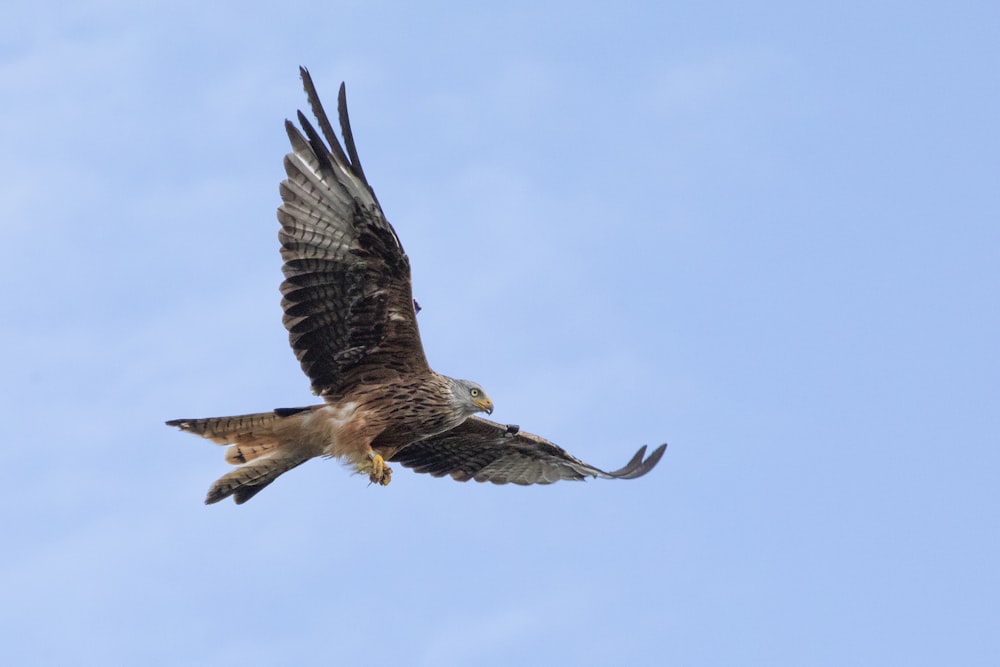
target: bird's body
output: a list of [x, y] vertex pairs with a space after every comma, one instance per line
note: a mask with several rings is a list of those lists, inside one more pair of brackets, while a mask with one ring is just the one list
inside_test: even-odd
[[286, 179], [280, 189], [283, 202], [278, 210], [283, 267], [282, 306], [292, 348], [324, 404], [230, 417], [173, 420], [166, 423], [229, 446], [225, 459], [238, 467], [214, 483], [205, 501], [212, 504], [231, 495], [238, 504], [246, 501], [283, 473], [317, 456], [340, 458], [379, 485], [389, 484], [391, 472], [385, 462], [392, 459], [422, 472], [501, 483], [541, 483], [594, 476], [629, 478], [640, 476], [657, 464], [665, 445], [643, 460], [644, 448], [621, 470], [609, 473], [582, 463], [548, 441], [471, 415], [492, 412], [493, 403], [479, 384], [438, 374], [428, 366], [419, 336], [408, 259], [361, 169], [347, 113], [344, 86], [340, 90], [338, 109], [345, 147], [340, 146], [306, 69], [301, 70], [305, 89], [326, 143], [301, 112], [297, 115], [305, 135], [288, 120], [285, 125], [293, 150], [285, 158]]
[[268, 413], [190, 420], [175, 420], [168, 423], [223, 444], [230, 444], [225, 460], [240, 467], [219, 479], [209, 491], [208, 502], [214, 502], [235, 493], [238, 503], [247, 500], [282, 473], [318, 456], [337, 458], [353, 466], [357, 472], [367, 474], [372, 482], [387, 485], [392, 471], [383, 463], [407, 445], [451, 430], [462, 424], [468, 416], [479, 410], [492, 411], [487, 397], [481, 407], [464, 399], [462, 392], [469, 393], [468, 381], [458, 381], [430, 371], [422, 375], [379, 384], [359, 385], [333, 402], [301, 408], [281, 409]]

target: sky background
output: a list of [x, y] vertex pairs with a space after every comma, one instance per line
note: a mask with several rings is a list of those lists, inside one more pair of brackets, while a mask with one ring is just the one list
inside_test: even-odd
[[[996, 2], [584, 2], [565, 3], [241, 2], [15, 2], [0, 8], [0, 266], [5, 314], [0, 320], [4, 479], [0, 492], [0, 664], [284, 665], [995, 665], [1000, 657], [1000, 11]], [[208, 485], [227, 470], [221, 447], [163, 426], [166, 419], [237, 414], [313, 403], [280, 321], [276, 208], [287, 140], [281, 123], [305, 105], [297, 68], [308, 65], [328, 106], [346, 79], [355, 134], [367, 174], [411, 258], [425, 351], [437, 371], [482, 382], [496, 402], [495, 419], [548, 437], [595, 466], [618, 468], [642, 444], [670, 443], [658, 469], [636, 482], [595, 481], [528, 488], [456, 483], [398, 469], [389, 488], [375, 488], [334, 461], [314, 461], [284, 476], [245, 506], [201, 504]]]

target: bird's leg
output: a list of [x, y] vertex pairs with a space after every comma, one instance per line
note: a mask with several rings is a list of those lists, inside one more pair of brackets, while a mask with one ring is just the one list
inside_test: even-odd
[[392, 469], [387, 466], [383, 457], [377, 453], [373, 452], [370, 461], [371, 468], [369, 476], [370, 482], [384, 486], [389, 484], [391, 480]]

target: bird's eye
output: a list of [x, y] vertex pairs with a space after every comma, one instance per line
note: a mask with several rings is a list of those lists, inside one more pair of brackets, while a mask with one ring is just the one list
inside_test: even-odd
[[478, 397], [480, 393], [479, 389], [475, 388], [471, 388], [473, 389], [470, 389], [470, 395], [473, 397]]

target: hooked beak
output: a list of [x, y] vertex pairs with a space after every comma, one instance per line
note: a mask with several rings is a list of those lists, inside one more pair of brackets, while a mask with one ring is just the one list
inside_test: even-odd
[[493, 409], [493, 405], [492, 401], [488, 397], [473, 401], [478, 407], [488, 415], [492, 414]]

